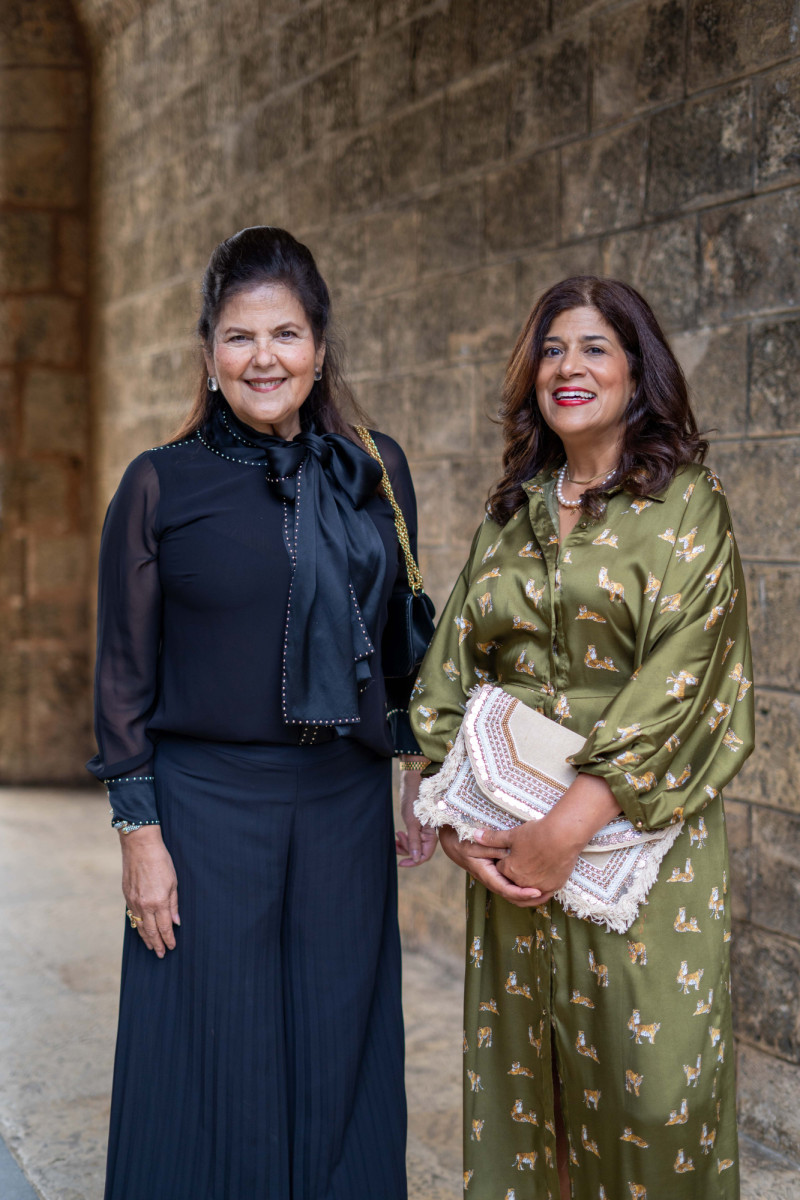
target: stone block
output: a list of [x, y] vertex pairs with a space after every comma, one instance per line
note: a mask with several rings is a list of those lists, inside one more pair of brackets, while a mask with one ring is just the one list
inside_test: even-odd
[[357, 98], [357, 59], [349, 58], [311, 81], [305, 88], [305, 132], [306, 148], [312, 148], [330, 133], [349, 129], [356, 124], [358, 107]]
[[604, 232], [639, 223], [641, 216], [646, 158], [646, 128], [641, 125], [633, 125], [617, 131], [565, 146], [561, 151], [562, 174], [562, 200], [561, 219], [562, 237], [569, 238]]
[[502, 392], [506, 363], [505, 357], [489, 361], [476, 365], [476, 398], [475, 403], [476, 425], [475, 443], [480, 449], [482, 457], [494, 457], [497, 463], [499, 473], [504, 443], [504, 437], [502, 427], [498, 417], [502, 400]]
[[402, 107], [410, 100], [412, 85], [411, 54], [411, 32], [409, 26], [402, 26], [365, 45], [360, 53], [359, 74], [359, 100], [361, 121], [366, 122]]
[[588, 133], [589, 99], [588, 47], [585, 37], [572, 32], [542, 46], [538, 43], [514, 58], [511, 67], [509, 141], [511, 154], [535, 150], [566, 137]]
[[[291, 228], [295, 231], [323, 225], [329, 220], [332, 206], [336, 205], [337, 213], [359, 208], [359, 200], [369, 194], [371, 204], [379, 193], [379, 180], [374, 158], [376, 151], [372, 138], [357, 139], [357, 144], [347, 143], [339, 149], [340, 159], [334, 160], [326, 147], [319, 152], [296, 159], [292, 158], [284, 167], [285, 213]], [[357, 187], [352, 186], [348, 170], [349, 164], [357, 168], [360, 177], [370, 188], [360, 195]], [[340, 194], [339, 183], [344, 191]]]
[[560, 24], [568, 22], [596, 4], [597, 0], [559, 0], [559, 3], [552, 8], [552, 24], [554, 28], [558, 28]]
[[0, 291], [22, 292], [47, 290], [53, 283], [53, 255], [54, 221], [51, 214], [32, 211], [0, 212]]
[[452, 367], [404, 376], [402, 381], [410, 418], [407, 454], [415, 460], [432, 458], [440, 462], [447, 457], [471, 452], [474, 447], [474, 408], [472, 371], [461, 367]]
[[40, 462], [25, 463], [23, 484], [26, 526], [29, 531], [39, 531], [52, 535], [67, 535], [79, 527], [80, 514], [76, 501], [79, 494], [79, 480], [77, 472], [66, 463]]
[[533, 43], [547, 31], [549, 0], [526, 0], [522, 3], [509, 4], [507, 0], [461, 0], [456, 5], [456, 14], [463, 21], [470, 32], [472, 58], [478, 65], [511, 58], [518, 50]]
[[642, 292], [662, 325], [669, 331], [695, 327], [699, 290], [695, 218], [690, 217], [667, 222], [611, 237], [603, 244], [604, 274], [624, 280]]
[[56, 595], [66, 604], [70, 595], [79, 602], [80, 606], [85, 608], [88, 577], [86, 539], [81, 533], [58, 538], [43, 536], [32, 539], [28, 575], [31, 599], [39, 599], [48, 595]]
[[425, 14], [411, 25], [411, 49], [412, 83], [414, 94], [418, 97], [423, 98], [447, 85], [452, 78], [454, 37], [459, 35], [454, 30], [451, 16], [448, 12], [440, 10]]
[[23, 778], [26, 764], [26, 740], [28, 681], [28, 654], [14, 646], [2, 645], [4, 668], [0, 675], [0, 780], [5, 783], [11, 783]]
[[40, 649], [31, 652], [30, 675], [36, 686], [31, 686], [29, 701], [29, 741], [31, 757], [26, 778], [31, 782], [45, 783], [71, 781], [83, 778], [82, 762], [92, 753], [89, 661], [86, 652], [64, 648], [54, 651]]
[[89, 258], [86, 219], [70, 214], [63, 214], [58, 218], [57, 229], [58, 260], [57, 267], [58, 282], [61, 290], [71, 296], [85, 296], [88, 284]]
[[509, 81], [507, 68], [503, 65], [476, 82], [470, 80], [447, 91], [444, 133], [444, 169], [448, 174], [473, 169], [477, 163], [486, 164], [501, 159], [505, 154], [508, 119]]
[[591, 40], [593, 51], [592, 102], [593, 124], [600, 125], [614, 123], [655, 104], [661, 104], [682, 97], [685, 66], [685, 5], [679, 0], [664, 0], [654, 3], [649, 0], [637, 0], [614, 9], [603, 8], [591, 21]]
[[377, 0], [377, 24], [379, 29], [386, 29], [412, 17], [422, 9], [427, 7], [429, 0]]
[[323, 13], [321, 3], [288, 18], [280, 30], [278, 59], [280, 70], [280, 79], [283, 84], [295, 82], [316, 72], [321, 68], [323, 60]]
[[788, 566], [746, 565], [745, 570], [748, 601], [748, 612], [754, 658], [757, 668], [759, 683], [763, 686], [792, 691], [800, 691], [800, 660], [796, 653], [787, 653], [787, 648], [796, 646], [797, 636], [797, 595], [800, 582], [800, 568]]
[[87, 192], [86, 140], [82, 132], [31, 130], [24, 131], [6, 130], [0, 132], [0, 153], [3, 159], [4, 168], [0, 181], [0, 204], [43, 206], [57, 208], [73, 208], [83, 203]]
[[419, 284], [415, 290], [408, 290], [386, 299], [385, 306], [386, 351], [385, 366], [390, 371], [408, 371], [423, 363], [443, 362], [447, 354], [449, 280]]
[[238, 77], [238, 88], [241, 107], [245, 109], [254, 104], [260, 104], [268, 94], [274, 91], [278, 85], [280, 68], [277, 61], [279, 40], [275, 35], [275, 30], [271, 27], [252, 40], [248, 38], [248, 43], [241, 54], [241, 48], [237, 58], [226, 58], [225, 67], [227, 72], [233, 71]]
[[[755, 1041], [770, 1052], [796, 1064], [800, 1061], [800, 1011], [797, 1004], [797, 980], [800, 969], [800, 946], [794, 940], [775, 934], [765, 937], [763, 930], [747, 925], [738, 925], [735, 930], [732, 948], [732, 968], [734, 1015], [734, 1027], [739, 1035]], [[764, 880], [757, 877], [754, 883], [754, 904]], [[775, 881], [769, 881], [771, 891]]]
[[363, 225], [364, 251], [364, 265], [360, 286], [366, 295], [375, 295], [404, 288], [412, 284], [417, 274], [417, 245], [419, 220], [416, 210], [410, 206], [377, 213], [366, 218]]
[[[800, 485], [800, 458], [797, 441], [759, 440], [736, 443], [720, 442], [713, 446], [709, 461], [722, 478], [733, 516], [736, 536], [740, 551], [744, 557], [771, 558], [777, 561], [800, 558], [800, 530], [790, 497], [795, 496]], [[776, 504], [776, 497], [782, 497], [785, 502]]]
[[752, 129], [750, 84], [742, 84], [723, 92], [675, 106], [655, 115], [650, 123], [649, 168], [646, 208], [651, 215], [664, 215], [686, 206], [704, 204], [750, 191], [752, 171]]
[[748, 364], [747, 331], [743, 325], [713, 329], [706, 328], [679, 334], [671, 339], [672, 348], [685, 373], [696, 418], [701, 431], [725, 434], [744, 434], [747, 418], [747, 388]]
[[17, 417], [18, 403], [16, 379], [14, 369], [0, 369], [0, 463], [11, 454], [12, 446], [16, 447], [17, 435]]
[[767, 686], [756, 686], [756, 746], [753, 754], [728, 790], [738, 798], [800, 815], [800, 792], [797, 786], [798, 773], [800, 769], [800, 696], [771, 691]]
[[480, 260], [483, 232], [483, 189], [479, 184], [448, 187], [419, 202], [419, 230], [418, 251], [419, 271], [421, 275], [444, 270], [462, 268]]
[[244, 175], [261, 175], [275, 170], [275, 166], [290, 156], [302, 153], [304, 143], [303, 98], [298, 90], [287, 95], [269, 98], [248, 120], [241, 122], [237, 130], [233, 158], [235, 172]]
[[523, 257], [518, 264], [517, 289], [517, 318], [519, 329], [521, 329], [535, 303], [545, 290], [556, 283], [573, 276], [602, 274], [602, 263], [599, 244], [591, 240], [550, 250], [542, 251]]
[[[737, 1084], [741, 1132], [795, 1159], [800, 1158], [800, 1106], [797, 1102], [798, 1072], [796, 1064], [783, 1061], [757, 1047], [741, 1044], [738, 1053]], [[787, 1199], [792, 1191], [786, 1191]]]
[[450, 285], [448, 354], [451, 361], [484, 360], [508, 355], [516, 338], [516, 275], [515, 264], [509, 262], [476, 270], [453, 278]]
[[494, 459], [477, 456], [467, 458], [453, 458], [451, 465], [452, 511], [451, 544], [454, 549], [461, 548], [462, 564], [465, 559], [475, 531], [483, 519], [489, 487], [500, 477], [500, 466]]
[[455, 579], [455, 574], [451, 577], [442, 566], [442, 557], [452, 545], [450, 479], [450, 460], [416, 459], [410, 460], [417, 500], [419, 519], [419, 543], [421, 547], [421, 565], [427, 588], [437, 604], [437, 610], [441, 611], [441, 601], [446, 598]]
[[351, 222], [345, 225], [335, 225], [329, 228], [319, 243], [310, 247], [320, 270], [330, 290], [334, 315], [338, 312], [339, 305], [348, 299], [357, 300], [363, 284], [364, 266], [364, 228], [361, 222]]
[[84, 52], [79, 28], [70, 10], [58, 0], [37, 0], [36, 5], [24, 0], [6, 0], [0, 32], [0, 64], [79, 66], [84, 65]]
[[800, 320], [790, 319], [753, 325], [750, 334], [751, 360], [749, 409], [750, 432], [781, 433], [800, 430], [800, 379], [798, 379], [797, 364], [800, 359]]
[[325, 42], [324, 47], [325, 59], [329, 61], [350, 53], [374, 34], [375, 22], [374, 5], [363, 0], [325, 0], [324, 9]]
[[750, 915], [750, 903], [751, 885], [750, 881], [751, 861], [750, 826], [751, 805], [732, 800], [725, 796], [725, 813], [729, 850], [731, 875], [730, 882], [730, 899], [732, 916], [736, 920], [747, 920]]
[[761, 187], [797, 181], [800, 177], [800, 64], [795, 63], [754, 81], [756, 104], [756, 183]]
[[5, 128], [26, 129], [51, 129], [69, 128], [84, 122], [88, 115], [88, 74], [84, 67], [32, 67], [17, 65], [0, 68], [0, 120]]
[[54, 453], [85, 460], [88, 450], [88, 436], [90, 417], [89, 388], [84, 374], [44, 369], [32, 369], [27, 374], [23, 396], [23, 448], [30, 455]]
[[434, 100], [423, 107], [415, 109], [385, 124], [380, 134], [383, 189], [387, 197], [395, 197], [438, 182], [441, 174], [443, 123], [443, 106], [441, 100]]
[[[376, 202], [381, 196], [381, 174], [380, 147], [376, 137], [371, 134], [359, 134], [342, 142], [335, 152], [331, 175], [327, 185], [331, 195], [331, 203], [334, 214], [362, 211]], [[325, 219], [321, 215], [318, 220]]]
[[337, 323], [344, 334], [348, 372], [356, 375], [380, 372], [383, 365], [384, 341], [384, 316], [381, 305], [374, 302], [339, 305]]
[[366, 412], [368, 419], [367, 423], [370, 428], [377, 429], [392, 436], [405, 450], [409, 442], [410, 416], [406, 401], [407, 397], [402, 378], [396, 375], [389, 379], [380, 378], [360, 380], [355, 390], [357, 400]]
[[43, 365], [73, 367], [80, 363], [83, 352], [83, 340], [79, 319], [80, 315], [76, 302], [63, 297], [34, 295], [29, 297], [0, 300], [0, 361], [11, 364], [29, 362]]
[[556, 236], [558, 193], [558, 168], [555, 151], [545, 151], [526, 160], [486, 176], [486, 245], [489, 252], [499, 254], [551, 245]]
[[714, 83], [736, 76], [747, 74], [778, 60], [792, 56], [797, 50], [796, 10], [793, 0], [750, 0], [746, 3], [732, 3], [728, 0], [689, 0], [689, 51], [688, 80], [690, 89], [706, 89]]
[[[780, 812], [754, 805], [752, 817], [753, 890], [752, 901], [752, 920], [762, 927], [785, 934], [796, 941], [800, 936], [800, 874], [797, 870], [798, 853], [800, 853], [800, 813]], [[795, 1007], [796, 1033], [797, 1041], [791, 1054], [800, 1062], [800, 1008]], [[800, 946], [795, 946], [796, 953], [800, 957]], [[786, 1050], [779, 1047], [779, 1053], [786, 1054]], [[795, 974], [795, 990], [799, 976]]]

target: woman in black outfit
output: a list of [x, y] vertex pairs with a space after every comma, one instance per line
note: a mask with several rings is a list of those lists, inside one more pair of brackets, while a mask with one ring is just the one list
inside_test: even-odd
[[[96, 707], [97, 754], [89, 769], [106, 783], [123, 854], [123, 889], [128, 907], [105, 1200], [402, 1200], [406, 1195], [402, 1016], [390, 786], [391, 755], [412, 769], [421, 759], [401, 712], [393, 745], [387, 711], [404, 710], [413, 680], [383, 680], [380, 651], [390, 593], [407, 585], [391, 508], [381, 487], [381, 469], [342, 414], [352, 398], [340, 374], [329, 330], [329, 294], [309, 251], [283, 230], [256, 226], [217, 246], [205, 273], [199, 330], [207, 375], [193, 410], [175, 441], [139, 456], [127, 469], [107, 514], [101, 552]], [[396, 835], [403, 866], [425, 861], [436, 846], [411, 813], [419, 774], [405, 770], [401, 800], [407, 831]], [[391, 438], [374, 435], [414, 541], [416, 502], [405, 456]]]

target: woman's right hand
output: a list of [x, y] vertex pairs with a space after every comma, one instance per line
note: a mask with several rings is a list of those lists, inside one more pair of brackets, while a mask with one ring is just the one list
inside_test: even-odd
[[167, 949], [174, 949], [176, 944], [173, 925], [180, 925], [177, 895], [177, 877], [171, 857], [164, 844], [159, 825], [148, 825], [127, 834], [120, 834], [123, 863], [122, 889], [129, 911], [143, 920], [136, 923], [138, 932], [148, 949], [154, 950], [158, 958], [164, 958]]
[[508, 852], [466, 840], [460, 842], [454, 828], [448, 826], [439, 830], [439, 840], [445, 854], [457, 865], [466, 871], [491, 891], [518, 907], [534, 907], [541, 903], [542, 892], [535, 888], [516, 886], [498, 870], [497, 861]]

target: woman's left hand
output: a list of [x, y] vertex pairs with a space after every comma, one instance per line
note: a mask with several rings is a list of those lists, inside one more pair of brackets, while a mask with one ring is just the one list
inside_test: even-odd
[[396, 854], [406, 856], [399, 859], [398, 867], [412, 867], [420, 865], [430, 859], [435, 851], [438, 839], [436, 830], [422, 825], [414, 813], [414, 804], [418, 796], [422, 773], [415, 771], [403, 771], [400, 777], [400, 802], [401, 816], [406, 829], [396, 832]]
[[536, 887], [543, 893], [537, 903], [544, 904], [563, 886], [573, 869], [582, 847], [574, 845], [572, 831], [560, 828], [560, 822], [554, 818], [555, 808], [541, 820], [529, 821], [511, 830], [502, 831], [482, 830], [474, 836], [480, 845], [506, 850], [506, 856], [497, 861], [498, 870], [509, 880], [520, 887]]
[[507, 878], [520, 887], [535, 887], [542, 891], [541, 903], [548, 901], [565, 883], [574, 868], [580, 853], [597, 831], [620, 813], [619, 805], [604, 779], [580, 773], [561, 798], [542, 819], [527, 822], [509, 831], [482, 830], [475, 833], [475, 840], [481, 845], [506, 850], [506, 856], [498, 860], [498, 869]]

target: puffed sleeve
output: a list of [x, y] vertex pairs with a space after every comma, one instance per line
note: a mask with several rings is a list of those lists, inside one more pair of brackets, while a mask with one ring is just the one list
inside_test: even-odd
[[145, 730], [156, 703], [161, 625], [161, 593], [158, 564], [157, 522], [159, 499], [158, 477], [149, 455], [141, 455], [128, 467], [110, 504], [103, 527], [99, 568], [97, 650], [95, 677], [95, 733], [99, 752], [86, 764], [89, 771], [107, 784], [115, 827], [127, 829], [158, 822], [152, 766], [153, 745]]
[[[394, 440], [383, 434], [373, 431], [373, 436], [387, 470], [394, 494], [402, 512], [407, 526], [412, 554], [418, 561], [417, 542], [417, 511], [416, 498], [409, 466], [403, 450]], [[421, 752], [410, 726], [407, 709], [415, 677], [414, 673], [404, 678], [386, 678], [385, 682], [388, 708], [388, 717], [391, 727], [395, 754], [417, 754]], [[398, 541], [397, 551], [398, 555], [397, 570], [393, 592], [410, 592], [405, 561]]]
[[423, 753], [430, 759], [433, 765], [425, 774], [430, 774], [439, 766], [454, 743], [461, 724], [470, 690], [476, 685], [477, 675], [476, 668], [485, 665], [485, 659], [478, 663], [469, 621], [462, 614], [476, 563], [496, 527], [487, 518], [475, 535], [467, 562], [456, 582], [445, 607], [414, 687], [409, 711], [412, 728]]
[[605, 779], [626, 815], [640, 828], [656, 829], [685, 816], [693, 816], [719, 794], [742, 765], [754, 746], [754, 711], [751, 660], [743, 573], [732, 530], [730, 515], [719, 480], [712, 472], [703, 472], [697, 480], [676, 533], [674, 547], [643, 638], [637, 669], [605, 710], [582, 750], [570, 760], [580, 769]]

